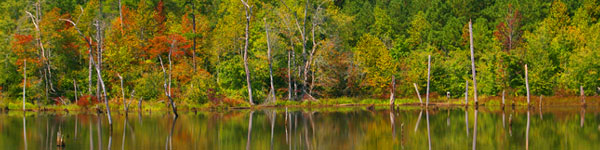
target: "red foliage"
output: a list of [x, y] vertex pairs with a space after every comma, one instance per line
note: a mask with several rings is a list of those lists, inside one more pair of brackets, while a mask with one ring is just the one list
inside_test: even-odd
[[165, 24], [166, 20], [164, 8], [164, 2], [161, 0], [160, 0], [157, 5], [156, 8], [156, 15], [155, 13], [154, 18], [157, 23], [157, 28], [156, 28], [158, 33], [161, 34], [166, 30]]
[[81, 97], [80, 97], [77, 103], [78, 106], [86, 108], [93, 104], [94, 104], [98, 103], [97, 98], [95, 96], [91, 95], [85, 95]]

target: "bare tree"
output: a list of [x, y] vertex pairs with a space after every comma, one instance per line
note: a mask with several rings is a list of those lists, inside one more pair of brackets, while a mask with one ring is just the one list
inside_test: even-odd
[[[74, 28], [86, 42], [88, 46], [88, 49], [90, 53], [90, 67], [93, 65], [95, 68], [97, 74], [98, 82], [100, 83], [99, 86], [101, 86], [102, 92], [103, 90], [103, 95], [107, 113], [108, 120], [109, 122], [111, 132], [112, 130], [112, 122], [110, 110], [108, 103], [105, 86], [104, 82], [101, 75], [100, 64], [96, 63], [91, 55], [92, 46], [91, 39], [89, 40], [86, 39], [85, 35], [81, 32], [77, 26], [77, 23], [69, 19], [58, 19], [64, 21], [71, 23], [74, 27]], [[96, 25], [98, 30], [100, 25], [98, 21], [93, 25]], [[91, 71], [90, 74], [90, 78], [89, 76], [90, 82], [90, 88], [91, 86]], [[80, 6], [82, 12], [83, 14], [83, 10]], [[99, 35], [95, 38], [98, 39]], [[101, 47], [101, 44], [97, 46]]]
[[395, 77], [393, 74], [391, 83], [390, 96], [390, 105], [393, 107], [395, 103], [395, 85], [396, 87], [395, 81]]
[[192, 31], [194, 35], [193, 38], [192, 43], [193, 41], [192, 50], [192, 59], [194, 72], [196, 72], [197, 69], [196, 64], [196, 58], [195, 60], [196, 54], [195, 55], [196, 47], [196, 20], [195, 13], [194, 13], [196, 9], [195, 10], [195, 5], [194, 1], [190, 0], [190, 2], [192, 6], [191, 14], [192, 18]]
[[49, 95], [49, 91], [54, 89], [52, 84], [51, 81], [51, 75], [48, 55], [43, 43], [42, 37], [42, 33], [40, 28], [41, 16], [41, 4], [40, 0], [39, 0], [34, 4], [35, 8], [35, 15], [34, 15], [28, 11], [25, 11], [26, 13], [30, 18], [35, 29], [36, 36], [36, 42], [38, 46], [40, 49], [40, 53], [39, 58], [42, 63], [42, 73], [44, 77], [43, 79], [45, 84], [45, 89], [46, 101], [48, 101]]
[[470, 42], [470, 50], [471, 54], [470, 56], [471, 60], [472, 76], [473, 80], [474, 100], [476, 106], [478, 105], [477, 92], [477, 91], [476, 72], [474, 58], [474, 51], [473, 40], [472, 23], [473, 22], [469, 21], [469, 32], [470, 38], [469, 36]]
[[173, 100], [172, 98], [171, 87], [172, 67], [172, 62], [171, 57], [174, 47], [175, 49], [176, 40], [173, 40], [171, 43], [171, 47], [170, 47], [168, 55], [169, 67], [169, 71], [168, 76], [164, 66], [163, 63], [161, 56], [158, 57], [160, 62], [164, 77], [164, 88], [165, 94], [169, 100], [175, 118], [179, 117], [178, 116], [177, 110]]
[[74, 89], [75, 102], [78, 103], [78, 97], [77, 86], [75, 78], [73, 81]]
[[265, 28], [267, 43], [268, 53], [267, 51], [268, 57], [269, 70], [270, 78], [270, 95], [272, 99], [272, 102], [276, 102], [276, 98], [274, 86], [273, 81], [273, 74], [272, 61], [271, 48], [269, 36], [269, 27], [266, 18], [264, 18]]
[[526, 63], [525, 66], [525, 78], [526, 84], [527, 100], [527, 104], [529, 108], [530, 105], [530, 93], [528, 79], [528, 68]]
[[245, 7], [246, 17], [245, 37], [245, 44], [243, 54], [244, 64], [246, 77], [247, 85], [249, 100], [250, 105], [254, 105], [253, 100], [251, 82], [251, 76], [250, 71], [248, 65], [248, 55], [249, 35], [249, 30], [251, 15], [253, 6], [251, 6], [246, 2], [248, 1], [241, 0], [241, 1]]
[[23, 105], [23, 111], [25, 111], [25, 107], [26, 95], [26, 91], [27, 75], [26, 77], [27, 62], [25, 58], [24, 60], [24, 64], [23, 75], [24, 79], [23, 84], [23, 92], [22, 96], [23, 102], [22, 101]]

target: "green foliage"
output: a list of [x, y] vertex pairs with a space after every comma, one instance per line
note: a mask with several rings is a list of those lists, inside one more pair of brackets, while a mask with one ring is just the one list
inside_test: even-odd
[[184, 89], [184, 93], [183, 97], [187, 103], [192, 104], [196, 103], [197, 104], [202, 104], [207, 103], [210, 99], [211, 98], [215, 99], [217, 97], [216, 92], [216, 83], [208, 72], [202, 70], [192, 77], [190, 84]]

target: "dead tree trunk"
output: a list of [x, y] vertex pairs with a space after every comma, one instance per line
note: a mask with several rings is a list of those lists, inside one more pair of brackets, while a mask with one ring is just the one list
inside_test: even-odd
[[266, 20], [266, 18], [264, 18], [265, 27], [267, 43], [268, 53], [267, 51], [268, 57], [269, 70], [270, 78], [270, 95], [272, 99], [272, 102], [276, 102], [275, 89], [274, 90], [273, 77], [272, 59], [271, 53], [271, 49], [269, 35], [269, 29], [268, 24]]
[[429, 103], [429, 97], [430, 81], [430, 68], [431, 64], [430, 63], [431, 59], [431, 55], [429, 55], [428, 58], [428, 65], [427, 78], [427, 82], [426, 97], [426, 107], [428, 107]]
[[395, 103], [395, 93], [394, 95], [395, 91], [395, 77], [396, 76], [392, 75], [391, 87], [390, 94], [390, 105], [393, 107]]
[[529, 108], [530, 105], [530, 93], [528, 79], [528, 68], [526, 63], [525, 66], [525, 76], [526, 86], [527, 100], [527, 104]]
[[581, 99], [581, 103], [584, 107], [586, 105], [585, 98], [584, 89], [583, 91], [583, 86], [580, 86], [580, 93]]
[[473, 40], [472, 23], [473, 22], [469, 21], [469, 34], [470, 44], [471, 62], [472, 74], [473, 82], [474, 98], [475, 106], [477, 106], [478, 105], [477, 92], [476, 72], [474, 58], [474, 51]]
[[292, 59], [291, 59], [293, 48], [293, 43], [291, 38], [290, 40], [290, 47], [292, 47], [292, 50], [288, 51], [288, 100], [292, 100], [292, 74], [291, 63]]
[[74, 88], [74, 94], [76, 103], [78, 103], [78, 96], [77, 87], [76, 80], [73, 80]]
[[468, 80], [466, 80], [465, 93], [465, 106], [468, 106], [468, 89], [469, 85], [468, 84]]
[[502, 96], [502, 109], [504, 109], [505, 105], [505, 92], [503, 89]]
[[246, 78], [247, 84], [248, 96], [250, 105], [254, 105], [253, 100], [251, 82], [251, 76], [250, 71], [248, 65], [248, 55], [249, 35], [249, 28], [252, 10], [253, 6], [249, 6], [249, 4], [243, 0], [241, 0], [245, 7], [246, 17], [245, 37], [245, 43], [243, 55]]
[[169, 100], [175, 118], [179, 117], [178, 116], [177, 110], [171, 95], [171, 85], [172, 67], [172, 63], [171, 59], [172, 51], [175, 45], [176, 40], [173, 40], [172, 44], [171, 42], [171, 47], [169, 50], [168, 58], [169, 62], [169, 72], [168, 76], [162, 60], [161, 56], [158, 57], [160, 62], [164, 77], [164, 88], [165, 94]]
[[127, 112], [126, 113], [127, 108], [125, 98], [125, 94], [123, 84], [123, 79], [121, 75], [117, 73], [117, 75], [120, 80], [120, 84], [122, 95], [122, 101], [124, 108], [126, 114]]
[[23, 87], [23, 92], [22, 96], [23, 102], [22, 101], [23, 105], [23, 111], [25, 111], [25, 107], [26, 95], [26, 91], [27, 75], [26, 77], [27, 62], [25, 58], [24, 61], [24, 66], [23, 73], [24, 71], [23, 76], [24, 76]]
[[192, 6], [191, 14], [192, 18], [192, 32], [194, 35], [192, 41], [193, 45], [192, 46], [192, 60], [194, 72], [198, 71], [197, 70], [196, 63], [196, 53], [195, 55], [196, 47], [196, 22], [195, 15], [194, 11], [196, 10], [194, 1], [190, 1], [190, 2]]
[[422, 100], [419, 92], [418, 87], [416, 83], [413, 83], [413, 84], [415, 88], [415, 90], [421, 105], [422, 105]]

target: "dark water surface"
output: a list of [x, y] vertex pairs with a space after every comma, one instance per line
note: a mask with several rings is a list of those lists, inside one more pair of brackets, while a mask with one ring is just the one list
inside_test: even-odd
[[57, 146], [57, 135], [61, 133], [65, 144], [64, 149], [140, 149], [144, 150], [157, 149], [236, 149], [288, 149], [292, 150], [301, 149], [439, 149], [526, 149], [527, 145], [531, 149], [600, 149], [600, 131], [598, 109], [590, 107], [550, 108], [528, 110], [524, 108], [515, 110], [508, 108], [504, 111], [499, 108], [480, 108], [476, 110], [471, 107], [466, 110], [462, 107], [450, 108], [437, 108], [427, 111], [417, 107], [403, 107], [393, 110], [382, 108], [371, 111], [361, 107], [348, 108], [300, 109], [239, 110], [220, 112], [182, 112], [177, 119], [164, 112], [142, 113], [130, 113], [127, 118], [121, 114], [113, 114], [113, 127], [111, 135], [106, 115], [91, 113], [40, 113], [15, 111], [0, 113], [0, 149], [14, 150], [25, 149], [62, 149]]

